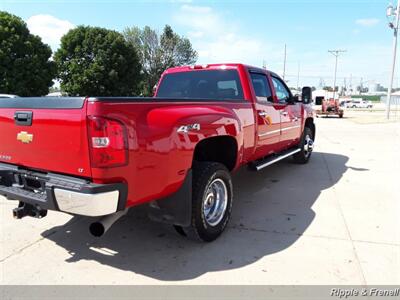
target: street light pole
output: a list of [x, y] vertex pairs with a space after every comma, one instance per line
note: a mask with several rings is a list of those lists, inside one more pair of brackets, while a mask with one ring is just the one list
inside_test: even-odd
[[285, 43], [284, 52], [284, 59], [283, 74], [283, 80], [285, 81], [286, 72], [286, 68], [287, 52], [287, 47]]
[[[399, 26], [400, 8], [400, 1], [398, 1], [396, 13], [395, 11], [395, 23], [390, 23], [390, 27], [394, 30], [393, 47], [392, 69], [391, 71], [390, 80], [386, 102], [386, 118], [390, 120], [390, 109], [392, 93], [394, 77], [396, 61], [397, 49], [397, 39]], [[392, 7], [388, 7], [388, 17], [389, 17], [393, 15], [393, 11]]]
[[333, 91], [333, 99], [335, 99], [336, 89], [336, 82], [337, 70], [338, 58], [340, 54], [346, 52], [346, 50], [329, 50], [328, 52], [335, 56], [336, 59], [335, 64], [334, 82]]

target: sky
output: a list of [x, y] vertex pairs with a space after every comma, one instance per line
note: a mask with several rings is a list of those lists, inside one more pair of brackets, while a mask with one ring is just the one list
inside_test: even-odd
[[[257, 0], [209, 1], [191, 0], [140, 1], [128, 0], [83, 0], [23, 1], [0, 0], [0, 9], [19, 16], [26, 21], [31, 32], [38, 35], [55, 50], [59, 45], [61, 36], [76, 25], [85, 25], [98, 26], [121, 31], [128, 27], [135, 26], [143, 27], [147, 25], [160, 31], [168, 23], [179, 34], [189, 38], [199, 55], [198, 64], [238, 62], [262, 67], [264, 63], [267, 68], [282, 75], [284, 67], [284, 48], [287, 44], [286, 78], [291, 86], [318, 85], [323, 84], [333, 86], [335, 59], [327, 50], [342, 49], [347, 51], [339, 56], [338, 71], [338, 85], [352, 84], [353, 88], [362, 82], [366, 86], [377, 83], [387, 86], [391, 69], [393, 32], [388, 26], [386, 10], [390, 0]], [[396, 70], [395, 85], [400, 85]]]

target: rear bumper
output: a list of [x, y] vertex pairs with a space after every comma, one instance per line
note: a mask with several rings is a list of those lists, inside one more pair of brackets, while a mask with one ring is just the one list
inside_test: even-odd
[[62, 175], [50, 173], [41, 173], [20, 168], [14, 165], [0, 163], [0, 194], [11, 200], [16, 200], [34, 205], [46, 210], [55, 210], [78, 215], [91, 216], [102, 216], [111, 214], [125, 209], [127, 194], [127, 186], [123, 183], [101, 184], [95, 184], [83, 179]]

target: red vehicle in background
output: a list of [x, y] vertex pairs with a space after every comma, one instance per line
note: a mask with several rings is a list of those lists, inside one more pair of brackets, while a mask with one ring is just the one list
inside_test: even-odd
[[0, 101], [0, 193], [10, 199], [19, 201], [19, 206], [12, 211], [17, 219], [25, 216], [44, 217], [49, 209], [79, 215], [100, 217], [90, 228], [92, 234], [100, 236], [131, 207], [145, 204], [152, 219], [172, 224], [183, 235], [203, 241], [212, 241], [222, 233], [230, 218], [233, 198], [231, 173], [246, 164], [258, 171], [291, 155], [297, 163], [307, 163], [312, 153], [315, 134], [310, 88], [303, 88], [303, 97], [294, 96], [281, 78], [273, 72], [240, 64], [215, 64], [206, 66], [180, 67], [167, 70], [161, 78], [154, 98], [113, 97], [63, 98], [18, 98]]
[[316, 113], [317, 118], [318, 117], [322, 115], [326, 116], [335, 115], [339, 117], [339, 118], [343, 118], [344, 112], [344, 111], [340, 106], [339, 100], [337, 99], [329, 98], [331, 99], [326, 99], [323, 97], [316, 97], [315, 105], [320, 107], [315, 109]]

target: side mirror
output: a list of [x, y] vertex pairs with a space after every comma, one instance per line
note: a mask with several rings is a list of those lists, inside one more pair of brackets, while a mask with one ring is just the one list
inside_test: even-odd
[[306, 104], [308, 104], [312, 102], [312, 91], [311, 87], [303, 87], [302, 92], [302, 102]]
[[293, 102], [302, 102], [300, 100], [300, 96], [297, 94], [293, 96]]

